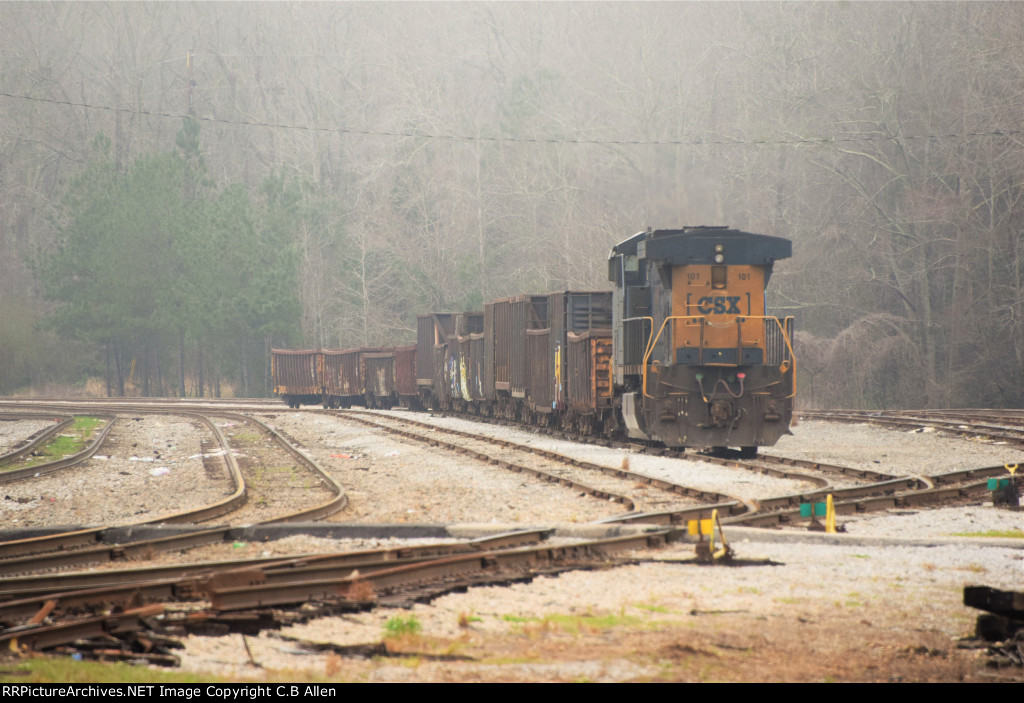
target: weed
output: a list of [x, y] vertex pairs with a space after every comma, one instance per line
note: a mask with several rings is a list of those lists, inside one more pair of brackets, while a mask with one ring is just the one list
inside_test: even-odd
[[349, 600], [360, 602], [374, 601], [376, 596], [374, 587], [370, 582], [361, 579], [353, 582], [350, 587], [348, 595]]
[[524, 617], [507, 614], [502, 616], [503, 620], [507, 622], [520, 623], [524, 623], [528, 622], [533, 619]]
[[471, 625], [469, 624], [475, 622], [480, 622], [483, 620], [480, 617], [474, 616], [464, 612], [461, 612], [458, 617], [458, 626], [461, 628], [467, 628]]
[[345, 662], [344, 658], [336, 654], [328, 654], [325, 664], [325, 673], [328, 678], [335, 678], [341, 671]]
[[94, 429], [103, 424], [103, 422], [95, 417], [81, 416], [76, 416], [72, 425], [72, 429], [77, 432], [80, 436], [85, 437], [90, 436]]
[[42, 683], [123, 683], [127, 684], [150, 683], [189, 683], [225, 681], [229, 679], [213, 674], [203, 674], [183, 672], [158, 671], [150, 667], [135, 666], [124, 663], [111, 664], [98, 662], [76, 661], [66, 658], [39, 657], [16, 662], [8, 662], [0, 679], [6, 682], [16, 681], [23, 684]]
[[670, 612], [668, 608], [652, 604], [641, 603], [633, 604], [633, 607], [638, 609], [656, 613], [666, 614]]
[[384, 626], [385, 633], [384, 638], [398, 638], [418, 635], [422, 629], [422, 625], [415, 616], [411, 615], [406, 617], [400, 616], [396, 616], [388, 620]]
[[415, 655], [407, 656], [400, 659], [399, 662], [402, 666], [412, 669], [418, 668], [422, 662], [422, 657]]
[[57, 460], [63, 457], [77, 453], [85, 447], [94, 429], [102, 422], [94, 417], [75, 417], [74, 422], [69, 430], [69, 434], [63, 434], [56, 437], [44, 446], [37, 455], [25, 461], [21, 466], [26, 468], [39, 464]]
[[620, 626], [637, 626], [643, 623], [641, 618], [634, 616], [618, 615], [612, 614], [600, 616], [588, 614], [583, 616], [571, 615], [550, 615], [544, 618], [543, 622], [558, 627], [567, 632], [575, 634], [581, 631], [598, 632]]

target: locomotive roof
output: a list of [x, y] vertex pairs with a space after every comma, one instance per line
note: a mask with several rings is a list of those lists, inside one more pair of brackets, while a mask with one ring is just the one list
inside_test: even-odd
[[640, 232], [614, 246], [611, 255], [633, 255], [671, 265], [702, 264], [715, 264], [715, 254], [723, 254], [725, 263], [736, 265], [771, 265], [774, 261], [792, 256], [792, 243], [788, 239], [746, 232], [725, 227], [700, 226], [677, 229]]

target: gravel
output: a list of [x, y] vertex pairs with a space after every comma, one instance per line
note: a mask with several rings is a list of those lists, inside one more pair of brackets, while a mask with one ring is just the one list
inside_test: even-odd
[[[935, 547], [893, 546], [832, 546], [804, 543], [770, 543], [751, 540], [734, 545], [741, 559], [771, 559], [772, 565], [714, 569], [671, 562], [692, 557], [692, 544], [636, 555], [651, 561], [595, 572], [572, 572], [505, 587], [480, 587], [415, 606], [410, 612], [381, 608], [366, 612], [321, 619], [247, 639], [251, 652], [264, 669], [252, 667], [240, 637], [188, 638], [183, 668], [259, 679], [269, 671], [287, 671], [297, 677], [329, 675], [339, 665], [334, 655], [305, 651], [280, 636], [341, 645], [371, 644], [383, 640], [386, 622], [397, 616], [417, 619], [425, 642], [457, 643], [522, 641], [559, 636], [579, 639], [578, 630], [594, 622], [604, 640], [627, 639], [628, 633], [654, 631], [691, 633], [729, 613], [741, 615], [763, 637], [794, 621], [827, 624], [830, 618], [851, 617], [907, 642], [920, 642], [922, 631], [946, 647], [970, 630], [977, 613], [961, 604], [963, 586], [980, 582], [999, 588], [1021, 588], [1023, 562], [1021, 549], [981, 548], [978, 542]], [[501, 680], [565, 680], [622, 681], [657, 677], [660, 668], [648, 666], [634, 653], [624, 651], [615, 660], [582, 660], [442, 663], [418, 661], [409, 666], [353, 659], [346, 675], [372, 681]]]
[[[733, 546], [742, 560], [769, 559], [776, 564], [714, 569], [675, 562], [692, 557], [692, 544], [639, 554], [642, 563], [588, 572], [573, 572], [506, 587], [475, 588], [415, 606], [410, 613], [387, 608], [315, 621], [246, 639], [259, 668], [252, 665], [240, 635], [186, 639], [182, 668], [241, 678], [340, 678], [348, 680], [558, 680], [627, 681], [666, 677], [665, 656], [649, 657], [647, 647], [680, 647], [679, 667], [696, 657], [712, 668], [727, 660], [735, 675], [752, 680], [785, 678], [786, 666], [803, 666], [795, 680], [821, 680], [813, 667], [837, 646], [845, 659], [864, 657], [868, 667], [850, 674], [848, 680], [875, 680], [869, 672], [914, 665], [915, 677], [944, 666], [938, 680], [952, 680], [963, 663], [954, 652], [953, 639], [971, 631], [976, 612], [962, 606], [962, 587], [974, 583], [1019, 590], [1024, 582], [1024, 540], [960, 536], [1024, 529], [1023, 515], [985, 505], [838, 516], [848, 533], [825, 545], [820, 534], [743, 530]], [[370, 523], [523, 523], [535, 526], [586, 522], [621, 512], [617, 506], [457, 455], [386, 436], [336, 416], [290, 411], [267, 414], [268, 422], [286, 431], [341, 481], [352, 502], [336, 521]], [[108, 444], [88, 467], [5, 486], [0, 518], [10, 526], [138, 521], [213, 502], [229, 492], [227, 477], [207, 475], [198, 453], [206, 433], [185, 419], [149, 417], [120, 421]], [[932, 432], [900, 432], [876, 426], [803, 421], [771, 453], [904, 475], [940, 473], [1020, 461], [1024, 452], [1004, 445]], [[618, 468], [627, 458], [631, 470], [738, 497], [757, 498], [807, 490], [807, 484], [707, 464], [571, 443], [526, 431], [418, 414], [412, 418], [495, 435]], [[380, 643], [386, 623], [397, 615], [414, 616], [422, 627], [421, 638], [403, 646], [440, 655], [470, 651], [471, 659], [364, 660], [308, 651], [280, 636], [341, 644]], [[190, 560], [370, 548], [407, 543], [396, 540], [326, 540], [296, 536], [273, 543], [215, 545], [192, 553]], [[778, 647], [776, 659], [764, 664], [760, 649]], [[881, 646], [882, 641], [912, 648], [911, 655]], [[600, 616], [612, 624], [589, 625]]]
[[31, 420], [0, 421], [0, 455], [12, 450], [24, 440], [32, 436], [38, 432], [54, 424], [53, 421]]
[[590, 444], [584, 444], [558, 439], [532, 431], [496, 425], [483, 424], [455, 418], [397, 412], [385, 413], [407, 417], [449, 428], [502, 438], [511, 441], [559, 453], [613, 468], [621, 467], [626, 459], [631, 471], [657, 478], [661, 478], [701, 490], [719, 493], [743, 500], [798, 493], [812, 487], [811, 483], [773, 477], [740, 469], [713, 466], [703, 462], [647, 455], [626, 449], [613, 449]]
[[624, 512], [619, 504], [591, 497], [576, 490], [513, 472], [461, 455], [387, 435], [342, 417], [307, 413], [288, 413], [264, 418], [267, 423], [284, 430], [303, 445], [311, 456], [343, 484], [349, 499], [349, 507], [329, 519], [344, 522], [455, 523], [476, 522], [511, 523], [588, 522]]
[[[773, 565], [715, 569], [671, 562], [692, 557], [692, 544], [641, 554], [652, 561], [595, 572], [573, 572], [506, 587], [481, 587], [415, 606], [409, 614], [386, 608], [340, 617], [324, 618], [248, 639], [249, 651], [262, 668], [253, 667], [240, 637], [188, 638], [184, 668], [258, 679], [275, 670], [294, 676], [337, 676], [368, 681], [510, 680], [564, 680], [623, 681], [656, 678], [664, 672], [630, 653], [540, 661], [526, 653], [526, 661], [440, 662], [415, 660], [415, 664], [340, 658], [333, 654], [313, 653], [282, 637], [343, 645], [373, 644], [382, 640], [388, 620], [412, 616], [422, 626], [420, 650], [431, 642], [455, 647], [527, 641], [534, 650], [537, 639], [568, 638], [580, 643], [571, 620], [604, 617], [626, 623], [601, 632], [601, 639], [624, 642], [637, 631], [693, 632], [719, 613], [734, 613], [748, 624], [740, 627], [768, 638], [791, 623], [817, 623], [828, 630], [828, 622], [849, 618], [903, 642], [928, 642], [925, 652], [970, 632], [976, 612], [962, 605], [962, 587], [975, 583], [1012, 589], [1024, 582], [1024, 540], [1008, 540], [1018, 548], [992, 546], [1000, 541], [970, 537], [937, 546], [857, 544], [858, 537], [945, 538], [961, 533], [1022, 529], [1021, 515], [986, 505], [839, 517], [854, 544], [816, 544], [817, 535], [746, 530], [742, 534], [763, 534], [778, 542], [748, 537], [733, 545], [742, 559], [770, 559]], [[901, 433], [865, 425], [853, 426], [816, 423], [803, 423], [773, 453], [898, 473], [935, 473], [1014, 460], [1018, 455], [995, 444], [927, 433]], [[760, 496], [800, 490], [799, 483], [713, 466], [570, 443], [523, 431], [447, 418], [429, 418], [435, 424], [496, 435], [617, 467], [627, 455], [632, 469], [735, 495]], [[373, 466], [396, 450], [409, 461], [403, 480], [423, 467], [445, 481], [454, 478], [430, 458], [433, 453], [325, 418], [292, 414], [289, 429], [293, 436], [364, 454], [358, 458]], [[395, 498], [392, 487], [380, 482], [361, 486], [386, 511]], [[907, 459], [878, 466], [873, 458], [880, 446], [891, 456], [907, 447]], [[498, 477], [484, 473], [476, 481], [489, 484]], [[418, 483], [414, 478], [412, 490], [438, 490]], [[461, 493], [450, 488], [453, 504], [459, 504]], [[481, 503], [496, 504], [485, 491]]]
[[204, 470], [200, 443], [206, 433], [196, 428], [190, 421], [169, 416], [144, 416], [136, 419], [126, 418], [119, 420], [95, 456], [83, 465], [52, 474], [4, 485], [0, 509], [0, 522], [9, 527], [68, 525], [106, 525], [151, 521], [216, 502], [231, 494], [231, 486], [225, 470], [212, 475]]
[[792, 429], [793, 434], [782, 438], [777, 445], [765, 451], [774, 455], [872, 470], [897, 476], [941, 474], [963, 469], [987, 467], [1010, 463], [1024, 462], [1024, 450], [1006, 443], [979, 437], [966, 438], [926, 428], [919, 430], [899, 430], [868, 424], [854, 424], [820, 421], [802, 421]]

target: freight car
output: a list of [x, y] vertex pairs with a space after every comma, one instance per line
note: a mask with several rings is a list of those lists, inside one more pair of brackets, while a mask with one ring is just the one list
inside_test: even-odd
[[416, 345], [403, 347], [350, 349], [346, 350], [272, 350], [271, 366], [275, 395], [279, 396], [291, 407], [296, 408], [303, 404], [320, 404], [325, 408], [340, 408], [358, 405], [375, 408], [389, 408], [401, 403], [409, 407], [419, 407], [419, 394], [416, 384], [415, 361]]
[[280, 396], [289, 407], [298, 408], [300, 404], [320, 403], [323, 396], [322, 366], [323, 358], [320, 352], [313, 350], [287, 350], [273, 349], [271, 355], [271, 372], [273, 380], [274, 394]]
[[[641, 232], [614, 246], [608, 261], [613, 291], [569, 291], [524, 295], [486, 303], [483, 311], [431, 313], [419, 316], [416, 346], [336, 352], [274, 352], [275, 391], [289, 403], [322, 402], [326, 408], [362, 404], [372, 407], [402, 405], [507, 418], [534, 425], [566, 429], [585, 435], [648, 440], [676, 447], [739, 447], [748, 455], [788, 434], [796, 388], [792, 318], [779, 319], [765, 314], [765, 291], [775, 261], [792, 256], [789, 240], [719, 227], [690, 228]], [[317, 372], [322, 386], [318, 396], [305, 381]]]

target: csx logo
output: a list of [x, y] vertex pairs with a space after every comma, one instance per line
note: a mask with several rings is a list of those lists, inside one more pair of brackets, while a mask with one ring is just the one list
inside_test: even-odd
[[697, 305], [697, 310], [702, 314], [741, 314], [738, 304], [741, 298], [740, 296], [718, 296], [714, 297], [703, 297], [698, 300]]

